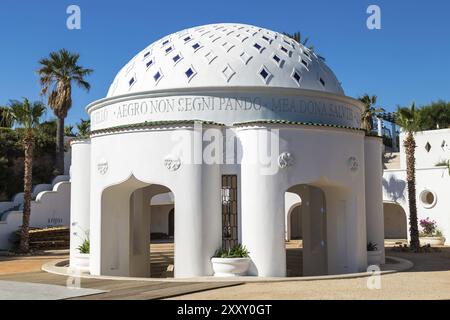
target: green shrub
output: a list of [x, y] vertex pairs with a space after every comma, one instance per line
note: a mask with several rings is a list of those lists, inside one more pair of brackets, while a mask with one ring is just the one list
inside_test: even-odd
[[224, 258], [248, 258], [249, 256], [249, 252], [246, 247], [240, 244], [237, 245], [227, 250], [223, 248], [220, 249], [216, 251], [215, 257]]
[[90, 252], [90, 243], [89, 239], [85, 239], [81, 245], [77, 248], [81, 254], [89, 254]]

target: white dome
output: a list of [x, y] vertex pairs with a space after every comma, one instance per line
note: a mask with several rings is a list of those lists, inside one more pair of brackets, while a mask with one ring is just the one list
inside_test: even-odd
[[201, 26], [188, 29], [169, 35], [155, 42], [136, 55], [117, 75], [108, 92], [108, 97], [155, 90], [181, 88], [243, 86], [298, 88], [329, 92], [340, 95], [344, 95], [343, 90], [334, 74], [315, 53], [292, 39], [277, 32], [245, 24], [231, 24], [227, 23]]

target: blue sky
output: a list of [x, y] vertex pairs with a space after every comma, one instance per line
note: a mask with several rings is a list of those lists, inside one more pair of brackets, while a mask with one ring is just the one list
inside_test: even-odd
[[[84, 108], [89, 103], [105, 96], [111, 82], [121, 67], [138, 52], [151, 43], [167, 34], [192, 26], [220, 22], [236, 22], [252, 24], [277, 31], [293, 32], [300, 31], [309, 37], [317, 52], [323, 55], [342, 83], [347, 95], [356, 97], [366, 92], [378, 95], [380, 105], [391, 111], [398, 105], [406, 105], [414, 101], [419, 105], [440, 99], [450, 100], [450, 2], [446, 0], [415, 1], [407, 0], [367, 1], [363, 0], [327, 1], [246, 1], [242, 0], [212, 1], [158, 1], [130, 0], [124, 1], [78, 0], [42, 0], [38, 1], [2, 0], [0, 4], [0, 104], [5, 104], [10, 100], [25, 97], [40, 101], [38, 79], [35, 72], [40, 58], [48, 56], [49, 52], [63, 48], [80, 53], [82, 66], [95, 69], [95, 73], [88, 78], [93, 88], [87, 93], [75, 88], [73, 94], [73, 106], [68, 117], [68, 123], [75, 123], [81, 118], [87, 118]], [[71, 3], [81, 6], [82, 30], [67, 30], [66, 25], [66, 9]], [[371, 3], [381, 7], [382, 30], [370, 30], [366, 28], [367, 8]], [[53, 117], [50, 111], [46, 118]]]

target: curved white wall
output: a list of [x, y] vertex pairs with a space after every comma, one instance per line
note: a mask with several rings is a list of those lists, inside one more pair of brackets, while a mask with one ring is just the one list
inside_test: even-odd
[[72, 187], [71, 192], [71, 200], [70, 210], [71, 214], [70, 219], [70, 230], [71, 234], [70, 249], [70, 265], [76, 268], [76, 262], [75, 255], [79, 253], [78, 247], [89, 237], [90, 227], [90, 194], [91, 146], [89, 140], [79, 141], [72, 142], [72, 164], [70, 169], [71, 177], [71, 183]]
[[384, 236], [383, 196], [382, 193], [382, 178], [383, 174], [382, 169], [382, 147], [383, 149], [382, 139], [377, 137], [365, 137], [365, 173], [366, 217], [367, 243], [368, 242], [376, 243], [378, 248], [382, 253], [380, 263], [385, 263]]

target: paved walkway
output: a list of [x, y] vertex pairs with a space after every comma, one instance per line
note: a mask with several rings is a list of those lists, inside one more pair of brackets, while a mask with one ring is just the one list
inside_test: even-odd
[[[47, 285], [40, 288], [42, 291], [37, 290], [38, 286], [33, 288], [34, 299], [48, 299], [56, 297], [61, 299], [84, 300], [144, 300], [161, 299], [201, 291], [205, 291], [225, 287], [233, 287], [242, 283], [238, 282], [228, 282], [224, 283], [216, 282], [153, 282], [130, 280], [81, 279], [80, 286], [83, 289], [77, 292], [78, 289], [67, 289], [68, 277], [46, 273], [47, 272], [33, 272], [0, 276], [0, 290], [2, 290], [1, 283], [4, 281], [13, 281], [19, 285], [14, 294], [16, 299], [26, 299], [30, 297], [28, 291], [30, 284], [43, 284]], [[67, 290], [73, 293], [72, 297], [62, 295], [67, 294]], [[76, 286], [76, 282], [68, 281], [71, 287]], [[90, 290], [85, 289], [94, 289], [94, 291]]]
[[179, 296], [174, 299], [186, 299], [190, 300], [215, 299], [384, 299], [433, 299], [450, 299], [450, 247], [446, 247], [439, 253], [419, 253], [421, 254], [399, 252], [387, 249], [388, 255], [407, 259], [415, 263], [415, 267], [407, 272], [385, 275], [381, 276], [381, 289], [369, 289], [367, 285], [368, 278], [345, 279], [339, 280], [323, 280], [303, 282], [259, 283], [247, 283], [236, 289], [223, 288], [207, 292]]
[[[81, 287], [85, 289], [102, 290], [93, 295], [88, 295], [96, 292], [80, 291], [72, 296], [65, 296], [67, 277], [50, 274], [40, 271], [41, 264], [56, 259], [63, 259], [67, 257], [66, 253], [59, 254], [51, 251], [48, 256], [28, 257], [0, 257], [0, 291], [3, 291], [1, 281], [16, 281], [22, 283], [37, 283], [49, 285], [49, 287], [41, 287], [40, 290], [55, 289], [45, 294], [34, 293], [34, 298], [51, 299], [69, 298], [76, 299], [161, 299], [173, 297], [177, 299], [350, 299], [450, 299], [450, 247], [445, 247], [439, 252], [417, 254], [387, 250], [389, 256], [399, 257], [413, 261], [416, 265], [410, 271], [381, 276], [381, 289], [367, 289], [367, 278], [306, 281], [291, 281], [272, 283], [214, 282], [166, 282], [156, 281], [152, 282], [131, 280], [81, 279]], [[28, 289], [25, 285], [16, 284], [20, 290], [15, 293], [17, 298], [26, 298]], [[294, 252], [297, 257], [297, 250], [293, 245]], [[58, 286], [56, 289], [50, 286]]]

